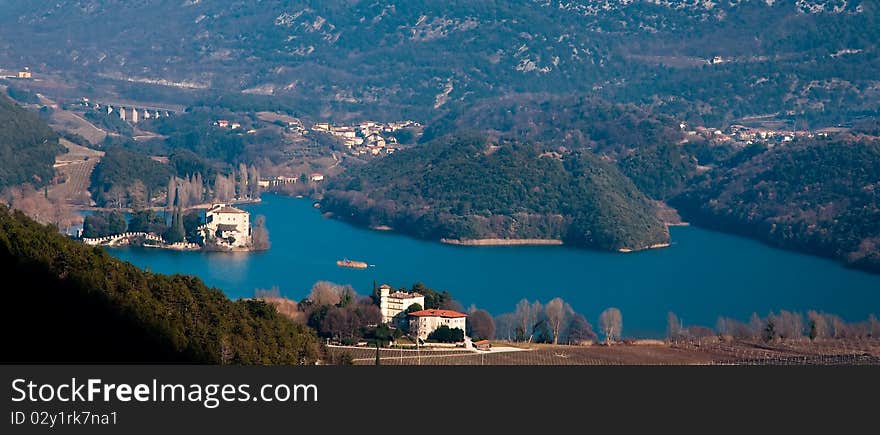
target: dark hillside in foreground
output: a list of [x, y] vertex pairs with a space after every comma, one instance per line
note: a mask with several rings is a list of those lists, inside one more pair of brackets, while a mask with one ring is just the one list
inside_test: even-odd
[[20, 213], [0, 207], [0, 270], [5, 278], [2, 325], [5, 335], [4, 363], [199, 363], [222, 364], [306, 364], [315, 362], [319, 355], [319, 345], [313, 332], [284, 318], [271, 306], [259, 301], [231, 301], [219, 290], [206, 287], [198, 278], [178, 275], [166, 276], [143, 271], [130, 264], [114, 258], [99, 248], [91, 248], [60, 235], [54, 227], [40, 225]]

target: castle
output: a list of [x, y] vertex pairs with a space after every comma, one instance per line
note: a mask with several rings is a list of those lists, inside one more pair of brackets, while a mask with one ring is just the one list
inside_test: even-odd
[[213, 204], [206, 212], [205, 223], [200, 229], [202, 232], [206, 243], [212, 243], [220, 247], [237, 248], [241, 248], [249, 246], [252, 240], [249, 213], [243, 210], [222, 203], [220, 204]]

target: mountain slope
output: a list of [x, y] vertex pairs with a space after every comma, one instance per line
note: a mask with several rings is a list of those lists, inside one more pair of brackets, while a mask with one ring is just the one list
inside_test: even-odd
[[0, 0], [0, 63], [35, 67], [39, 71], [71, 71], [91, 79], [108, 78], [127, 83], [158, 83], [189, 89], [273, 95], [315, 107], [324, 116], [342, 117], [348, 114], [413, 116], [425, 120], [452, 105], [521, 92], [596, 93], [616, 101], [651, 102], [677, 114], [717, 121], [746, 115], [792, 111], [817, 120], [878, 111], [877, 79], [864, 73], [880, 68], [877, 43], [880, 38], [876, 1], [744, 0], [735, 2], [578, 0], [449, 1], [421, 0], [378, 2], [352, 1], [293, 1], [229, 2], [158, 0], [131, 3], [115, 0], [61, 0], [49, 3], [20, 0]]
[[764, 152], [735, 167], [710, 175], [695, 187], [672, 201], [686, 219], [708, 227], [750, 235], [778, 246], [836, 258], [854, 266], [880, 272], [880, 141], [873, 139], [849, 139], [798, 143]]
[[349, 220], [366, 225], [385, 225], [424, 238], [480, 239], [485, 238], [520, 239], [559, 239], [571, 244], [608, 250], [644, 248], [669, 242], [669, 235], [664, 225], [655, 217], [653, 204], [615, 167], [589, 152], [559, 152], [537, 146], [506, 142], [492, 143], [478, 137], [442, 137], [419, 147], [399, 152], [384, 159], [349, 170], [334, 180], [321, 203], [323, 208]]
[[273, 307], [257, 301], [230, 301], [219, 290], [208, 288], [197, 278], [179, 275], [167, 276], [143, 271], [130, 264], [114, 258], [99, 248], [88, 247], [58, 234], [56, 228], [37, 224], [19, 212], [11, 212], [0, 205], [0, 272], [5, 276], [2, 327], [7, 332], [3, 362], [97, 363], [176, 362], [223, 364], [301, 364], [314, 362], [318, 356], [319, 345], [313, 332], [278, 315]]
[[59, 145], [57, 136], [42, 119], [17, 105], [4, 95], [0, 94], [0, 191], [5, 187], [27, 182], [39, 187], [50, 182], [54, 174], [53, 165], [57, 154], [61, 153], [63, 148]]

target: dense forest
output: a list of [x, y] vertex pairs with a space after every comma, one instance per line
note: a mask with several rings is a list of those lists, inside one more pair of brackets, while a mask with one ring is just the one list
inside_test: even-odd
[[172, 175], [172, 168], [168, 165], [156, 161], [142, 154], [122, 147], [115, 146], [106, 149], [105, 155], [92, 173], [90, 189], [97, 203], [102, 206], [121, 207], [133, 201], [144, 203], [167, 185], [169, 179]]
[[314, 332], [278, 314], [273, 306], [261, 301], [249, 300], [230, 301], [220, 290], [206, 287], [198, 278], [179, 275], [168, 276], [146, 272], [112, 257], [102, 249], [88, 247], [60, 235], [55, 227], [41, 225], [21, 214], [0, 206], [0, 269], [6, 277], [16, 277], [5, 286], [2, 321], [4, 330], [18, 332], [7, 335], [6, 346], [16, 352], [7, 353], [4, 362], [135, 363], [176, 362], [223, 364], [312, 364], [319, 358], [321, 350]]
[[55, 156], [63, 151], [63, 147], [58, 143], [58, 135], [52, 131], [46, 123], [36, 115], [18, 106], [14, 102], [4, 95], [0, 94], [0, 190], [7, 187], [24, 183], [29, 183], [35, 186], [42, 186], [48, 184], [53, 178], [53, 165], [55, 161]]
[[624, 248], [636, 249], [669, 242], [667, 228], [656, 218], [653, 204], [616, 167], [590, 152], [562, 152], [538, 146], [504, 141], [495, 143], [478, 136], [451, 136], [437, 139], [420, 147], [402, 151], [374, 163], [353, 168], [334, 180], [322, 202], [322, 207], [344, 218], [366, 225], [387, 225], [419, 237], [434, 239], [444, 238], [465, 239], [493, 238], [516, 239], [560, 239], [571, 244], [613, 250]]
[[777, 246], [838, 258], [850, 265], [880, 272], [880, 140], [841, 137], [827, 140], [803, 141], [755, 154], [737, 166], [710, 172], [697, 181], [695, 186], [671, 201], [687, 220], [709, 227], [756, 237]]

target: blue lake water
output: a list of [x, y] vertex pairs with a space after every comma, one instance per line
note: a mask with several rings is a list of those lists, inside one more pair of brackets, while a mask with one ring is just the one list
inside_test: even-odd
[[[262, 203], [242, 207], [257, 215], [265, 215], [272, 245], [270, 251], [255, 253], [217, 253], [183, 252], [136, 248], [110, 249], [111, 254], [154, 272], [193, 274], [235, 298], [253, 296], [255, 289], [280, 288], [282, 295], [298, 300], [307, 295], [313, 283], [323, 280], [352, 285], [360, 294], [370, 294], [373, 280], [400, 288], [420, 281], [433, 288], [449, 290], [466, 308], [472, 304], [496, 314], [512, 311], [521, 298], [545, 302], [559, 295], [595, 325], [600, 311], [613, 305], [622, 311], [624, 336], [659, 336], [663, 333], [667, 311], [675, 311], [686, 325], [714, 326], [719, 315], [747, 320], [752, 311], [763, 315], [781, 309], [803, 311], [814, 309], [836, 313], [848, 320], [864, 320], [870, 312], [880, 314], [880, 276], [848, 269], [832, 261], [772, 248], [756, 241], [693, 227], [672, 227], [672, 247], [629, 254], [608, 253], [565, 247], [461, 247], [414, 239], [403, 235], [354, 227], [338, 220], [323, 218], [310, 200], [266, 194]], [[334, 262], [345, 257], [376, 265], [364, 270], [339, 268]]]

